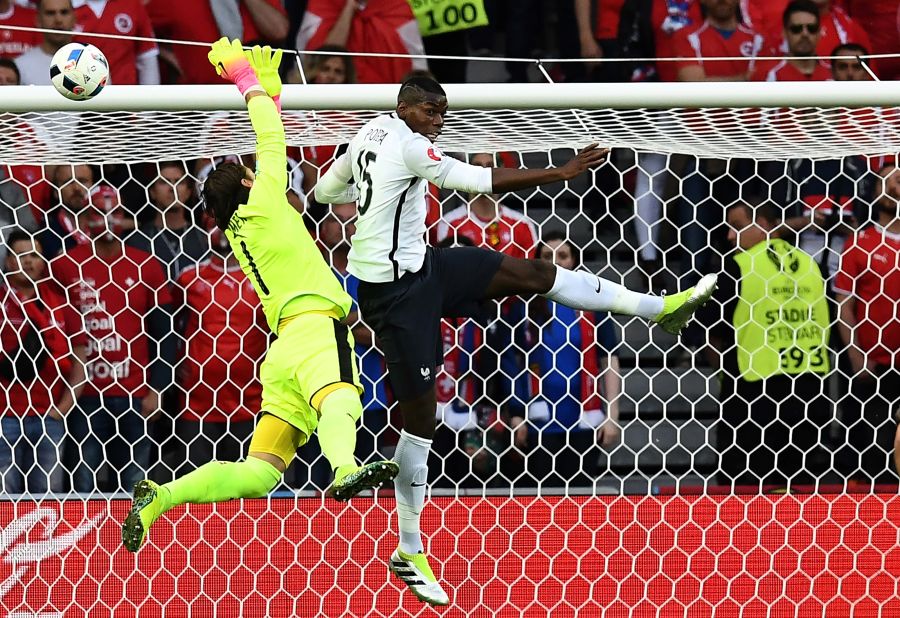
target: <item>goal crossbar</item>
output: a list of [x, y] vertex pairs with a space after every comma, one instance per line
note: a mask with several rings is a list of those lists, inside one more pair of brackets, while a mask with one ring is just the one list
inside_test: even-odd
[[[879, 155], [900, 151], [899, 109], [893, 106], [900, 100], [900, 83], [848, 82], [811, 83], [663, 84], [453, 84], [446, 86], [451, 107], [439, 145], [447, 152], [543, 151], [584, 146], [589, 142], [650, 152], [691, 154], [703, 157], [783, 160], [795, 158], [834, 159], [850, 154]], [[68, 163], [75, 161], [102, 163], [194, 158], [253, 152], [255, 140], [240, 96], [232, 86], [112, 86], [91, 102], [69, 102], [48, 87], [4, 87], [0, 97], [0, 161], [10, 164]], [[397, 84], [374, 85], [286, 85], [283, 94], [287, 142], [296, 147], [347, 143], [366, 121], [396, 106]]]

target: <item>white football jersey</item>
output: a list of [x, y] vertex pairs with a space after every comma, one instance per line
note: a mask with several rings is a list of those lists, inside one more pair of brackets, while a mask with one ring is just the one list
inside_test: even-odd
[[348, 271], [362, 281], [377, 283], [398, 280], [405, 272], [416, 272], [422, 267], [426, 246], [426, 194], [428, 181], [452, 189], [488, 193], [492, 188], [490, 168], [472, 166], [446, 156], [424, 136], [414, 132], [394, 113], [376, 117], [365, 125], [351, 141], [346, 152], [338, 158], [316, 186], [316, 200], [322, 203], [336, 203], [358, 200], [357, 230], [351, 242]]

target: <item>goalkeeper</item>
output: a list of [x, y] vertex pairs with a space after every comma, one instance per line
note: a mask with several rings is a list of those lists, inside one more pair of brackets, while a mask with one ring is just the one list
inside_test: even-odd
[[222, 164], [208, 176], [203, 189], [204, 208], [226, 235], [242, 268], [259, 295], [268, 324], [278, 338], [271, 346], [259, 372], [263, 387], [262, 413], [250, 443], [248, 457], [240, 462], [210, 462], [188, 474], [162, 486], [146, 479], [136, 484], [131, 509], [123, 525], [122, 542], [129, 551], [138, 551], [154, 521], [172, 507], [187, 503], [212, 503], [237, 498], [263, 497], [273, 490], [298, 449], [317, 428], [322, 450], [336, 476], [327, 494], [341, 501], [393, 479], [399, 468], [390, 460], [359, 467], [354, 460], [356, 422], [361, 416], [360, 386], [350, 331], [341, 321], [347, 316], [352, 301], [322, 258], [301, 218], [284, 197], [287, 183], [284, 128], [279, 118], [281, 82], [277, 72], [282, 52], [256, 46], [245, 54], [239, 41], [224, 38], [213, 44], [208, 57], [221, 76], [235, 83], [246, 100], [250, 119], [257, 137], [256, 173], [239, 164]]

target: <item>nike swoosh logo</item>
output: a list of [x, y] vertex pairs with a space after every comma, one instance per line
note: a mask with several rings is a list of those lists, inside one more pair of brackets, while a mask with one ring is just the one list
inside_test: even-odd
[[598, 284], [596, 290], [597, 293], [599, 294], [601, 290], [602, 284], [603, 283], [599, 280], [599, 276], [598, 278]]
[[413, 487], [423, 487], [427, 484], [425, 483], [411, 483], [410, 486]]

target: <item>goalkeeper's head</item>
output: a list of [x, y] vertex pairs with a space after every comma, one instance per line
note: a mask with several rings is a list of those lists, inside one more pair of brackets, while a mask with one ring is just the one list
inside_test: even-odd
[[430, 141], [435, 142], [441, 133], [448, 107], [447, 97], [445, 91], [437, 81], [424, 75], [415, 75], [405, 80], [401, 85], [398, 96], [397, 114], [400, 119], [404, 121], [411, 130], [427, 137]]
[[217, 226], [224, 231], [227, 227], [232, 217], [240, 205], [248, 202], [249, 193], [255, 179], [253, 171], [240, 163], [222, 163], [211, 171], [204, 183], [202, 191], [204, 211], [215, 220]]

